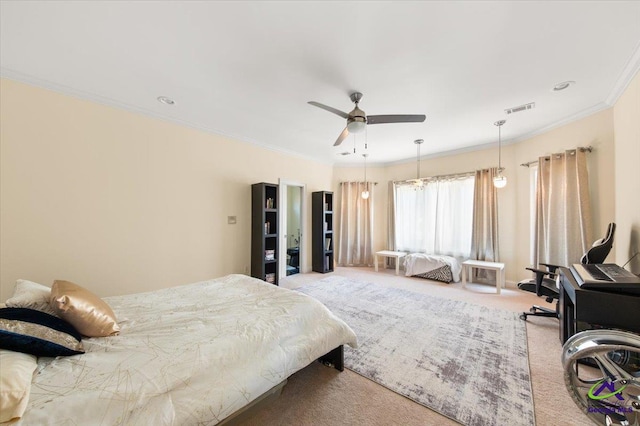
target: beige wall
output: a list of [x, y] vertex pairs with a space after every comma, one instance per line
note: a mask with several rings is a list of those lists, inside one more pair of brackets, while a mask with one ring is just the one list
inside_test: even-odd
[[[530, 265], [529, 256], [529, 170], [519, 165], [534, 160], [540, 156], [580, 146], [591, 146], [595, 149], [588, 155], [594, 222], [594, 239], [603, 234], [607, 223], [614, 220], [614, 185], [610, 171], [614, 169], [613, 113], [611, 108], [519, 143], [503, 145], [502, 164], [505, 169], [504, 174], [508, 179], [508, 185], [499, 191], [498, 204], [501, 261], [505, 262], [507, 281], [517, 281], [529, 277], [525, 267]], [[416, 176], [416, 160], [382, 167], [369, 168], [371, 179], [380, 182], [376, 189], [374, 250], [382, 250], [387, 248], [386, 230], [387, 212], [388, 181], [410, 179]], [[421, 177], [465, 172], [497, 166], [498, 152], [497, 147], [421, 160]], [[362, 179], [363, 168], [334, 168], [334, 188], [339, 181]], [[508, 140], [508, 121], [503, 128], [504, 139]]]
[[[16, 278], [23, 278], [50, 285], [54, 279], [67, 279], [84, 286], [102, 296], [137, 292], [198, 281], [231, 273], [244, 273], [250, 264], [250, 184], [263, 181], [277, 183], [279, 178], [306, 183], [309, 204], [312, 191], [331, 189], [332, 167], [204, 132], [8, 80], [1, 79], [0, 186], [0, 301], [11, 296]], [[237, 215], [237, 225], [227, 225], [229, 215]], [[305, 271], [312, 269], [310, 255], [302, 266]], [[311, 240], [305, 243], [306, 253], [311, 253]], [[304, 221], [310, 225], [311, 208]]]
[[[364, 167], [334, 167], [260, 148], [256, 146], [11, 81], [2, 78], [0, 153], [0, 300], [5, 300], [11, 293], [17, 277], [48, 284], [59, 277], [77, 282], [102, 295], [124, 294], [197, 281], [231, 273], [244, 273], [249, 264], [250, 183], [263, 181], [277, 183], [279, 178], [306, 184], [308, 207], [312, 191], [332, 189], [338, 195], [340, 181], [363, 180]], [[529, 219], [528, 170], [520, 164], [560, 150], [591, 145], [595, 150], [588, 156], [594, 213], [594, 236], [600, 236], [610, 220], [618, 223], [615, 248], [609, 260], [622, 264], [640, 247], [640, 124], [640, 76], [636, 76], [614, 107], [521, 142], [503, 146], [503, 163], [509, 183], [499, 194], [500, 257], [507, 265], [507, 279], [514, 282], [526, 277], [525, 266], [529, 265]], [[379, 182], [375, 189], [374, 250], [386, 249], [388, 181], [415, 177], [416, 161], [384, 166], [370, 164], [367, 171], [368, 180]], [[421, 176], [458, 173], [497, 165], [497, 147], [489, 149], [421, 160]], [[310, 255], [301, 265], [304, 272], [311, 270]], [[237, 215], [237, 225], [227, 225], [228, 215]], [[303, 220], [309, 234], [311, 208]], [[306, 239], [303, 249], [311, 254], [311, 240]], [[633, 264], [638, 274], [640, 255]], [[502, 135], [509, 139], [507, 122]]]
[[[616, 188], [615, 215], [618, 228], [616, 232], [616, 244], [617, 248], [615, 260], [618, 264], [623, 265], [636, 253], [640, 251], [640, 73], [638, 73], [618, 100], [614, 108], [615, 158], [615, 165], [614, 172]], [[640, 255], [637, 255], [630, 264], [626, 267], [636, 274], [640, 274]]]

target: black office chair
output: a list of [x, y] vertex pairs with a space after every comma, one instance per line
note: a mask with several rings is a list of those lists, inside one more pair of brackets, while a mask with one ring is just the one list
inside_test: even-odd
[[[545, 297], [546, 302], [551, 303], [559, 298], [558, 272], [556, 272], [559, 266], [553, 264], [539, 263], [547, 269], [542, 269], [527, 267], [526, 269], [534, 272], [535, 278], [531, 280], [525, 280], [518, 283], [518, 288], [525, 291], [534, 292], [539, 297]], [[597, 240], [587, 252], [582, 257], [580, 261], [583, 264], [600, 264], [604, 262], [610, 251], [613, 245], [616, 223], [610, 223], [604, 238]], [[538, 316], [559, 318], [559, 309], [557, 301], [554, 309], [548, 308], [536, 305], [533, 305], [529, 312], [523, 312], [519, 317], [526, 321], [528, 316]]]

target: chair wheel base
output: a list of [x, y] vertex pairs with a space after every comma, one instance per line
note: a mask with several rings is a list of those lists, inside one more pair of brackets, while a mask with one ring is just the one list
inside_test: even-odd
[[548, 317], [559, 318], [559, 314], [557, 310], [554, 310], [536, 305], [533, 305], [528, 312], [522, 312], [518, 317], [526, 322], [528, 316], [533, 316]]

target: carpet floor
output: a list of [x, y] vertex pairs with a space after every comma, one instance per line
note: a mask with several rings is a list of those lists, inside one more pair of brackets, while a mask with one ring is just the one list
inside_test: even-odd
[[[245, 426], [289, 426], [321, 426], [350, 425], [377, 426], [400, 425], [404, 426], [455, 425], [460, 424], [348, 369], [342, 372], [315, 362], [291, 376], [278, 399], [266, 406], [254, 411], [250, 417], [238, 424]], [[561, 345], [558, 338], [558, 321], [553, 318], [537, 318], [526, 320], [529, 359], [536, 424], [541, 425], [585, 426], [591, 423], [590, 419], [580, 411], [565, 388], [561, 360]], [[280, 279], [280, 286], [292, 289], [300, 288], [330, 276], [339, 276], [363, 282], [371, 282], [385, 287], [403, 289], [453, 300], [458, 300], [517, 313], [528, 309], [533, 304], [545, 304], [543, 300], [530, 293], [509, 286], [497, 296], [494, 285], [468, 283], [464, 290], [459, 282], [448, 284], [422, 279], [395, 275], [395, 271], [387, 269], [376, 273], [373, 268], [362, 267], [338, 268], [331, 274], [307, 273], [293, 275]]]
[[331, 276], [297, 289], [319, 300], [355, 330], [360, 346], [356, 349], [345, 346], [345, 367], [392, 390], [465, 425], [492, 425], [496, 424], [529, 425], [535, 424], [528, 360], [525, 323], [514, 312], [387, 287], [336, 276]]

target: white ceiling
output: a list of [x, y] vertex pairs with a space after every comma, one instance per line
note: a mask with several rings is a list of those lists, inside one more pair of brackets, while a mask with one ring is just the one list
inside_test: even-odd
[[[369, 114], [426, 114], [425, 123], [371, 125], [366, 128], [370, 163], [388, 163], [415, 158], [414, 139], [425, 139], [420, 151], [425, 156], [497, 143], [496, 119], [508, 119], [502, 129], [503, 143], [514, 142], [610, 106], [640, 67], [640, 1], [593, 1], [339, 2], [212, 2], [2, 1], [0, 8], [0, 62], [2, 76], [23, 81], [329, 163], [362, 162], [364, 134], [356, 136], [358, 155], [339, 155], [354, 148], [352, 135], [337, 149], [332, 145], [346, 124], [343, 118], [307, 104], [311, 99], [349, 113], [353, 107], [348, 94], [356, 90], [365, 94], [359, 106]], [[504, 109], [535, 101], [536, 109], [506, 116]], [[577, 83], [563, 92], [552, 92], [552, 86], [568, 79]], [[159, 103], [156, 99], [160, 94], [176, 100], [174, 107]]]

